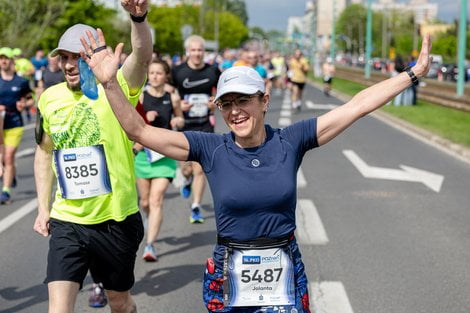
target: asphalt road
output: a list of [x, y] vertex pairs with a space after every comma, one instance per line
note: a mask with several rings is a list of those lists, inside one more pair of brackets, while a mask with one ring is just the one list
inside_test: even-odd
[[[365, 117], [332, 142], [307, 154], [299, 173], [298, 206], [298, 236], [309, 279], [312, 312], [335, 313], [419, 312], [434, 313], [470, 313], [470, 227], [470, 165], [371, 117]], [[189, 224], [189, 202], [181, 198], [176, 188], [170, 187], [165, 200], [165, 220], [157, 245], [158, 263], [143, 263], [139, 250], [136, 271], [136, 283], [132, 291], [138, 304], [138, 312], [206, 312], [201, 299], [201, 282], [206, 258], [210, 256], [216, 235], [214, 217], [209, 192], [205, 195], [203, 213], [207, 221], [200, 225]], [[43, 283], [48, 245], [47, 240], [33, 233], [35, 187], [33, 177], [33, 131], [29, 129], [20, 150], [23, 156], [17, 159], [19, 185], [13, 192], [13, 204], [0, 206], [0, 313], [23, 312], [47, 312], [47, 289]], [[283, 95], [273, 96], [267, 118], [272, 126], [285, 126], [296, 121], [325, 113], [327, 108], [342, 104], [339, 100], [324, 96], [319, 90], [307, 85], [304, 98], [305, 105], [300, 113], [291, 112]], [[109, 307], [98, 309], [87, 308], [89, 277], [77, 301], [76, 312], [109, 312]], [[217, 130], [226, 131], [218, 114]], [[406, 168], [415, 168], [411, 173]]]

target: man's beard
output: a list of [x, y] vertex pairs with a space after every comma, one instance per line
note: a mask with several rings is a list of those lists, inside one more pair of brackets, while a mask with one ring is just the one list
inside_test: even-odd
[[80, 84], [72, 85], [68, 82], [67, 83], [67, 87], [71, 90], [75, 92], [81, 91], [81, 89]]

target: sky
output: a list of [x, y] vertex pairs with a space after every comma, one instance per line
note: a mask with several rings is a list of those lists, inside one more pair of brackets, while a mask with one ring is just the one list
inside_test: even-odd
[[[287, 28], [287, 21], [289, 16], [300, 16], [304, 15], [306, 0], [245, 0], [249, 19], [248, 23], [249, 27], [259, 26], [265, 30], [269, 30], [273, 29], [281, 31], [285, 31]], [[460, 0], [430, 0], [429, 3], [438, 3], [438, 18], [447, 22], [450, 22], [459, 17]], [[470, 4], [467, 4], [468, 9], [467, 18], [470, 19]]]

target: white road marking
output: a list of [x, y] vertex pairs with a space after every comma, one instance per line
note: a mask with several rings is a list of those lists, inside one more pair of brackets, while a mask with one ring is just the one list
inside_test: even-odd
[[283, 117], [290, 117], [291, 115], [291, 111], [289, 110], [283, 110], [280, 112], [280, 116]]
[[20, 208], [15, 211], [0, 221], [0, 233], [1, 233], [7, 229], [19, 220], [37, 208], [37, 198], [34, 198]]
[[307, 186], [307, 182], [303, 173], [302, 169], [300, 167], [297, 173], [297, 188], [303, 188]]
[[290, 118], [282, 117], [281, 117], [278, 122], [279, 126], [281, 127], [285, 127], [290, 125], [291, 123], [291, 122]]
[[333, 109], [339, 106], [335, 104], [316, 104], [312, 102], [314, 101], [308, 100], [305, 102], [307, 107], [310, 109], [314, 109], [329, 110]]
[[423, 170], [403, 165], [399, 165], [403, 170], [370, 166], [364, 161], [352, 150], [343, 150], [343, 154], [348, 158], [363, 176], [367, 178], [380, 179], [403, 181], [418, 182], [422, 183], [435, 192], [439, 192], [441, 188], [444, 176]]
[[306, 199], [299, 199], [296, 210], [296, 225], [297, 223], [296, 236], [297, 240], [300, 244], [311, 245], [324, 245], [329, 241], [325, 230], [317, 210], [312, 200]]
[[19, 158], [32, 155], [35, 153], [35, 148], [28, 148], [21, 150], [16, 153], [16, 158]]
[[323, 313], [354, 313], [345, 289], [341, 282], [336, 282], [326, 281], [324, 282], [314, 282], [310, 284], [310, 288], [309, 292], [310, 296], [310, 307], [312, 312]]
[[33, 124], [28, 124], [24, 126], [24, 130], [27, 130], [35, 128], [35, 123], [31, 123]]

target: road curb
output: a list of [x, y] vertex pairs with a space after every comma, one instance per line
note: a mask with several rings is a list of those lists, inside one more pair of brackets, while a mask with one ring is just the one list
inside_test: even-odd
[[[380, 120], [397, 129], [408, 134], [413, 137], [433, 146], [451, 155], [468, 164], [470, 164], [470, 149], [462, 145], [453, 142], [412, 124], [382, 111], [377, 110], [369, 115]], [[345, 102], [347, 102], [353, 97], [334, 90], [329, 93], [335, 97]], [[311, 80], [309, 83], [313, 86], [322, 90], [324, 86]]]

